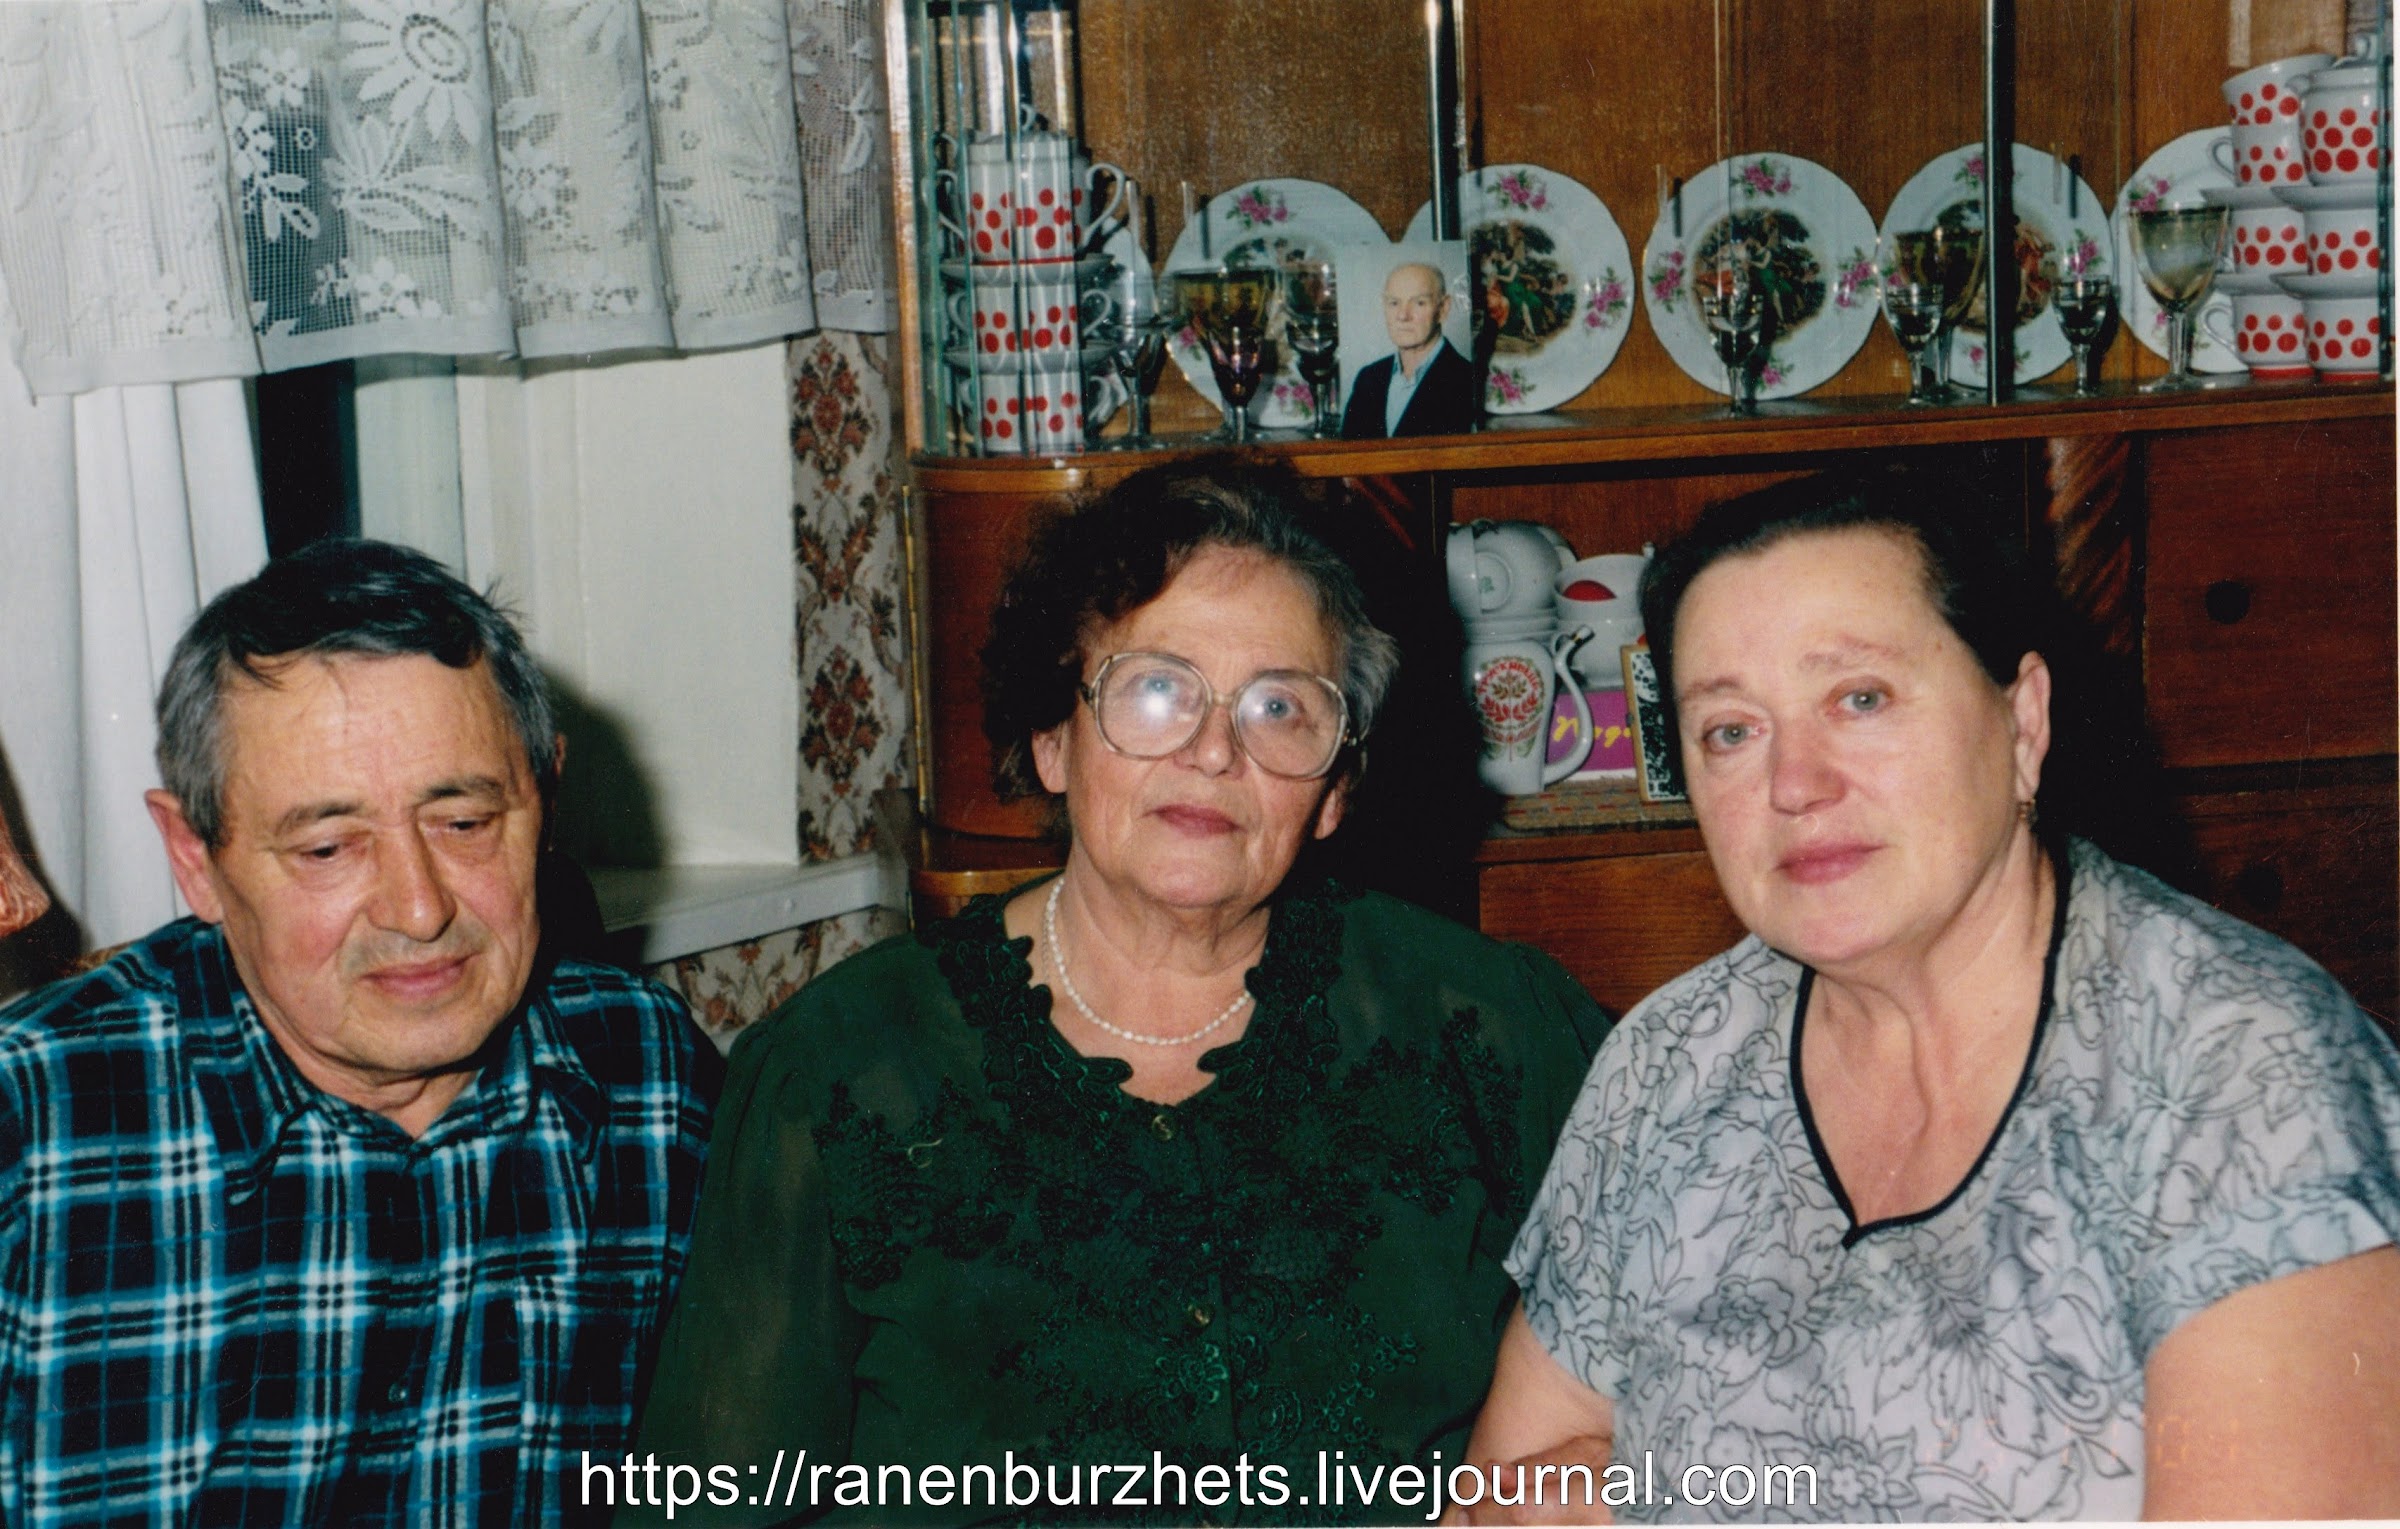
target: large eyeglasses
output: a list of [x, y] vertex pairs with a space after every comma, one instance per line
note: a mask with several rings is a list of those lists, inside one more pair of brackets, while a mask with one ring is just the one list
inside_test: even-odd
[[1092, 708], [1102, 740], [1115, 752], [1134, 758], [1155, 759], [1178, 753], [1200, 734], [1210, 712], [1219, 704], [1229, 707], [1235, 739], [1249, 759], [1270, 774], [1293, 779], [1314, 779], [1327, 773], [1350, 738], [1346, 703], [1338, 686], [1323, 676], [1299, 670], [1271, 670], [1252, 677], [1229, 696], [1220, 696], [1192, 663], [1170, 654], [1123, 651], [1106, 659], [1080, 693]]

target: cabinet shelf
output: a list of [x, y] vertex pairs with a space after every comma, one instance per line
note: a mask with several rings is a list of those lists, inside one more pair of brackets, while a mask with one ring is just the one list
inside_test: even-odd
[[[1319, 477], [1514, 470], [1720, 458], [1807, 455], [1853, 450], [1985, 443], [2050, 437], [2143, 433], [2388, 416], [2394, 412], [2394, 387], [2385, 382], [2368, 385], [2238, 385], [2192, 393], [2144, 394], [2133, 384], [2115, 384], [2093, 399], [2028, 390], [2008, 405], [1907, 406], [1899, 397], [1798, 399], [1765, 403], [1756, 418], [1733, 419], [1722, 405], [1667, 405], [1500, 418], [1472, 435], [1364, 442], [1266, 438], [1253, 450], [1288, 461], [1297, 472]], [[1014, 495], [1068, 492], [1168, 459], [1223, 448], [1206, 436], [1166, 437], [1155, 451], [1091, 452], [1064, 457], [916, 458], [917, 484], [929, 492], [1000, 492]]]

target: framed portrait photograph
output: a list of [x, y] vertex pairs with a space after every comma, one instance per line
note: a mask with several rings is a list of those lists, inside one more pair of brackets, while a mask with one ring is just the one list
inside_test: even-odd
[[1681, 774], [1679, 747], [1667, 725], [1659, 678], [1652, 651], [1645, 643], [1621, 648], [1627, 717], [1634, 734], [1637, 777], [1641, 797], [1648, 802], [1683, 802], [1688, 799]]
[[1478, 411], [1471, 345], [1467, 247], [1462, 240], [1346, 246], [1336, 252], [1344, 438], [1359, 439], [1463, 433], [1473, 427]]

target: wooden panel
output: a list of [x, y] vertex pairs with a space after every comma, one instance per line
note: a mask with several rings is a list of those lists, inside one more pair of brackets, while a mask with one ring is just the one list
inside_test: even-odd
[[986, 494], [932, 494], [925, 497], [926, 582], [918, 594], [927, 635], [926, 690], [932, 713], [927, 719], [932, 823], [962, 833], [1027, 838], [1041, 836], [1045, 829], [1039, 804], [999, 802], [992, 783], [992, 756], [982, 731], [981, 667], [979, 656], [1002, 583], [1042, 496]]
[[1554, 956], [1605, 1005], [1618, 1014], [1668, 980], [1737, 942], [1746, 932], [1724, 902], [1707, 856], [1701, 851], [1568, 862], [1489, 865], [1479, 873], [1480, 928], [1496, 938], [1528, 941]]
[[2153, 723], [2169, 765], [2205, 765], [2385, 754], [2396, 748], [2394, 434], [2389, 419], [2167, 435], [2147, 442], [2145, 470], [2149, 520], [2144, 659]]
[[2400, 1040], [2400, 896], [2393, 875], [2400, 862], [2400, 816], [2388, 781], [2380, 787], [2323, 791], [2257, 792], [2197, 799], [2187, 804], [2200, 867], [2198, 894], [2230, 913], [2290, 940], [2323, 965]]
[[[1203, 199], [1259, 177], [1299, 177], [1333, 184], [1368, 209], [1388, 237], [1398, 237], [1432, 190], [1427, 125], [1427, 44], [1423, 8], [1383, 0], [1082, 0], [1084, 136], [1095, 158], [1117, 163], [1142, 182], [1153, 200], [1156, 234], [1148, 252], [1161, 263], [1183, 227], [1178, 186], [1188, 180]], [[1220, 415], [1168, 364], [1153, 402], [1154, 429], [1206, 430]]]

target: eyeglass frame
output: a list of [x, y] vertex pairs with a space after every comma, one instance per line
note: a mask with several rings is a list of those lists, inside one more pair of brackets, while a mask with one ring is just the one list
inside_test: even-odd
[[[1332, 773], [1345, 751], [1363, 744], [1363, 736], [1352, 731], [1348, 699], [1338, 680], [1304, 669], [1266, 669], [1249, 676], [1229, 695], [1219, 692], [1197, 664], [1180, 655], [1156, 650], [1122, 650], [1103, 660], [1089, 680], [1077, 684], [1077, 694], [1092, 712], [1095, 729], [1106, 748], [1123, 757], [1146, 761], [1168, 758], [1188, 747], [1205, 732], [1210, 715], [1222, 707], [1227, 712], [1230, 736], [1243, 757], [1276, 779], [1302, 781], [1322, 779]], [[1341, 723], [1336, 741], [1322, 766], [1309, 774], [1293, 775], [1276, 770], [1259, 760], [1248, 748], [1234, 704], [1245, 690], [1262, 679], [1282, 675], [1301, 676], [1322, 683], [1334, 697]], [[1118, 661], [1131, 658], [1159, 659], [1182, 665], [1196, 677], [1209, 698], [1188, 735], [1176, 745], [1156, 754], [1137, 754], [1123, 747], [1110, 737], [1098, 709], [1098, 694], [1110, 670]]]

